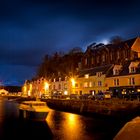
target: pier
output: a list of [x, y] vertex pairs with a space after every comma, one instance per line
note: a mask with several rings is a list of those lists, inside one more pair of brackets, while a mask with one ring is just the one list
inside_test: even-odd
[[[114, 98], [107, 100], [79, 100], [73, 99], [69, 100], [65, 99], [39, 99], [46, 102], [47, 102], [48, 107], [49, 107], [52, 109], [61, 111], [68, 112], [85, 115], [97, 115], [104, 116], [121, 118], [128, 117], [132, 118], [138, 116], [140, 113], [140, 102], [139, 100], [135, 100], [131, 101], [132, 100], [127, 101], [123, 99], [119, 99]], [[12, 100], [17, 102], [19, 103], [26, 100], [35, 100], [35, 98], [24, 97], [16, 96], [3, 96], [3, 98], [7, 98], [8, 100]]]
[[99, 101], [91, 100], [71, 100], [53, 99], [44, 99], [42, 100], [46, 100], [48, 105], [50, 108], [62, 111], [71, 112], [86, 115], [97, 115], [108, 116], [121, 118], [126, 117], [132, 117], [140, 114], [140, 102], [136, 100], [134, 101], [128, 101], [116, 99], [106, 100], [101, 100], [103, 101], [97, 100]]

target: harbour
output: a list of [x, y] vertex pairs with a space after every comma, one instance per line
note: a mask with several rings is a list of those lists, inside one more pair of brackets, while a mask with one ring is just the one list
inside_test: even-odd
[[115, 119], [96, 117], [92, 117], [80, 115], [78, 114], [65, 112], [61, 111], [57, 111], [49, 108], [49, 113], [46, 119], [46, 121], [41, 122], [35, 121], [31, 121], [24, 119], [21, 120], [19, 117], [18, 107], [18, 103], [14, 101], [10, 101], [6, 98], [1, 97], [0, 100], [0, 128], [1, 130], [0, 135], [0, 139], [5, 140], [11, 138], [15, 140], [21, 138], [25, 139], [30, 138], [34, 139], [37, 138], [45, 138], [49, 140], [60, 140], [64, 139], [71, 140], [75, 140], [79, 139], [84, 140], [89, 140], [93, 139], [98, 140], [106, 139], [111, 140], [125, 123], [124, 121]]

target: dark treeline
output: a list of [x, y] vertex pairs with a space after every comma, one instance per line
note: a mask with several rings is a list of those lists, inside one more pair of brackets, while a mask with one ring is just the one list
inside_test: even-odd
[[[57, 52], [50, 56], [48, 55], [45, 56], [43, 61], [40, 65], [37, 72], [36, 78], [44, 77], [49, 78], [60, 76], [70, 76], [75, 75], [77, 71], [81, 66], [81, 59], [84, 53], [80, 47], [76, 47], [72, 49], [66, 54]], [[120, 43], [123, 39], [122, 37], [118, 36], [112, 36], [110, 40], [111, 45], [112, 44], [115, 44]], [[92, 43], [96, 46], [94, 47], [100, 46], [105, 44], [99, 43], [100, 44]]]
[[43, 61], [39, 67], [37, 72], [37, 76], [38, 78], [41, 77], [45, 77], [50, 78], [60, 76], [70, 76], [76, 74], [77, 70], [77, 68], [80, 68], [80, 64], [79, 66], [82, 56], [83, 56], [83, 52], [82, 52], [81, 48], [77, 47], [75, 47], [66, 54], [59, 53], [57, 52], [54, 54], [50, 56], [48, 55], [45, 56]]

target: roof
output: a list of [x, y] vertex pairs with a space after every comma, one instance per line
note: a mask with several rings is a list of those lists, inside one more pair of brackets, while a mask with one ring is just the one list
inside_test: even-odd
[[94, 52], [96, 50], [100, 50], [106, 48], [113, 48], [113, 49], [117, 48], [121, 48], [127, 45], [130, 49], [138, 37], [134, 37], [136, 38], [129, 39], [125, 41], [119, 42], [121, 43], [114, 44], [110, 44], [104, 45], [100, 43], [101, 44], [92, 44], [88, 46], [86, 51], [87, 53], [89, 49], [91, 51]]
[[131, 75], [136, 74], [140, 74], [140, 66], [138, 65], [137, 69], [136, 67], [136, 72], [134, 73], [129, 73], [129, 68], [130, 64], [135, 62], [137, 62], [135, 63], [140, 62], [140, 60], [134, 60], [136, 61], [132, 60], [134, 61], [127, 61], [123, 64], [122, 69], [119, 74], [120, 75], [113, 75], [113, 68], [109, 70], [108, 75], [107, 73], [107, 77], [113, 77], [120, 76]]
[[88, 69], [86, 69], [79, 71], [78, 77], [81, 78], [79, 77], [83, 77], [86, 75], [84, 74], [89, 74], [89, 76], [97, 75], [95, 74], [98, 72], [102, 72], [102, 74], [106, 74], [108, 71], [113, 65], [111, 64], [108, 65], [100, 66]]

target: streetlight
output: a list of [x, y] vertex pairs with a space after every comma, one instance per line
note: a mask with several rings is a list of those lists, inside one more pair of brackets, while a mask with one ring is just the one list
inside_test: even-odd
[[74, 78], [71, 78], [71, 80], [73, 91], [74, 93], [75, 83], [76, 83]]
[[76, 79], [72, 78], [71, 77], [72, 87], [75, 87], [75, 80]]

